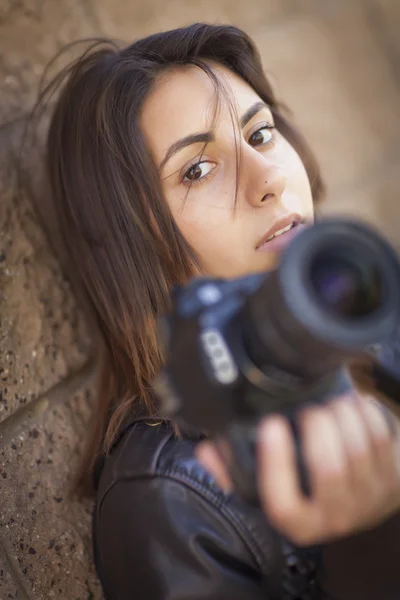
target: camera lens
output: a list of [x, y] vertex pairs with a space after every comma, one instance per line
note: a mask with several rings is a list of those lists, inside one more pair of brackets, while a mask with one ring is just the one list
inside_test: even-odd
[[380, 305], [382, 297], [382, 284], [378, 271], [370, 261], [363, 261], [361, 257], [353, 257], [345, 256], [337, 251], [323, 253], [316, 258], [311, 266], [310, 278], [314, 294], [325, 309], [341, 318], [351, 318], [364, 317], [373, 313]]

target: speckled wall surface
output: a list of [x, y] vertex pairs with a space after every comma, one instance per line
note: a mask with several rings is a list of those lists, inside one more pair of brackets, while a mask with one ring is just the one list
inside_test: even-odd
[[[400, 212], [398, 205], [400, 142], [399, 104], [400, 92], [400, 3], [396, 0], [250, 0], [240, 3], [233, 0], [184, 1], [136, 0], [0, 0], [0, 460], [1, 501], [0, 514], [0, 600], [58, 598], [68, 600], [101, 599], [101, 594], [91, 563], [89, 527], [90, 505], [80, 505], [67, 498], [67, 489], [79, 454], [93, 402], [93, 375], [88, 327], [35, 216], [29, 191], [24, 188], [18, 194], [16, 164], [22, 129], [20, 118], [33, 103], [43, 67], [59, 48], [73, 39], [100, 33], [128, 40], [161, 29], [166, 29], [195, 21], [230, 22], [245, 28], [259, 44], [266, 69], [320, 157], [330, 190], [325, 212], [344, 212], [358, 215], [378, 225], [397, 244]], [[35, 148], [31, 149], [30, 163], [40, 160]]]

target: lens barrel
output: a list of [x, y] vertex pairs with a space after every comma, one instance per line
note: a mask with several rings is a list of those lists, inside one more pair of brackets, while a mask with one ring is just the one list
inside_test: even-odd
[[368, 346], [390, 338], [399, 325], [400, 299], [400, 266], [396, 255], [390, 245], [374, 230], [366, 225], [347, 220], [324, 220], [306, 229], [297, 236], [286, 250], [277, 270], [267, 276], [255, 294], [249, 297], [245, 308], [246, 322], [245, 334], [247, 347], [256, 364], [276, 363], [283, 369], [304, 377], [317, 377], [343, 360], [343, 354], [352, 354], [361, 351]]

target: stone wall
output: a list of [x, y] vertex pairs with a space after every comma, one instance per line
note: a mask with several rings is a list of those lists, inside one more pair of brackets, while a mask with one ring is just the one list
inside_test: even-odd
[[[18, 185], [18, 158], [24, 115], [34, 101], [43, 66], [64, 44], [78, 38], [101, 34], [131, 40], [151, 32], [197, 21], [230, 22], [245, 28], [260, 45], [266, 68], [320, 157], [329, 187], [329, 198], [324, 211], [352, 213], [375, 223], [398, 244], [399, 133], [400, 61], [400, 3], [396, 0], [251, 0], [242, 3], [234, 0], [169, 0], [131, 0], [0, 0], [0, 455], [0, 478], [3, 494], [0, 512], [0, 599], [26, 600], [56, 598], [68, 600], [101, 599], [101, 593], [92, 568], [89, 528], [90, 504], [82, 505], [68, 498], [68, 487], [78, 459], [93, 404], [93, 367], [89, 329], [35, 215], [29, 188]], [[33, 147], [30, 159], [35, 161], [39, 155]], [[40, 196], [35, 205], [40, 208]]]

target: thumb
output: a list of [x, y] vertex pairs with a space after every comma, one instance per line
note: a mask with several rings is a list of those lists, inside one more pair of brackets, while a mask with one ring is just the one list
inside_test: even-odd
[[232, 484], [226, 468], [215, 446], [209, 442], [201, 442], [196, 449], [196, 456], [199, 461], [207, 470], [213, 474], [221, 488], [228, 492], [232, 490]]

